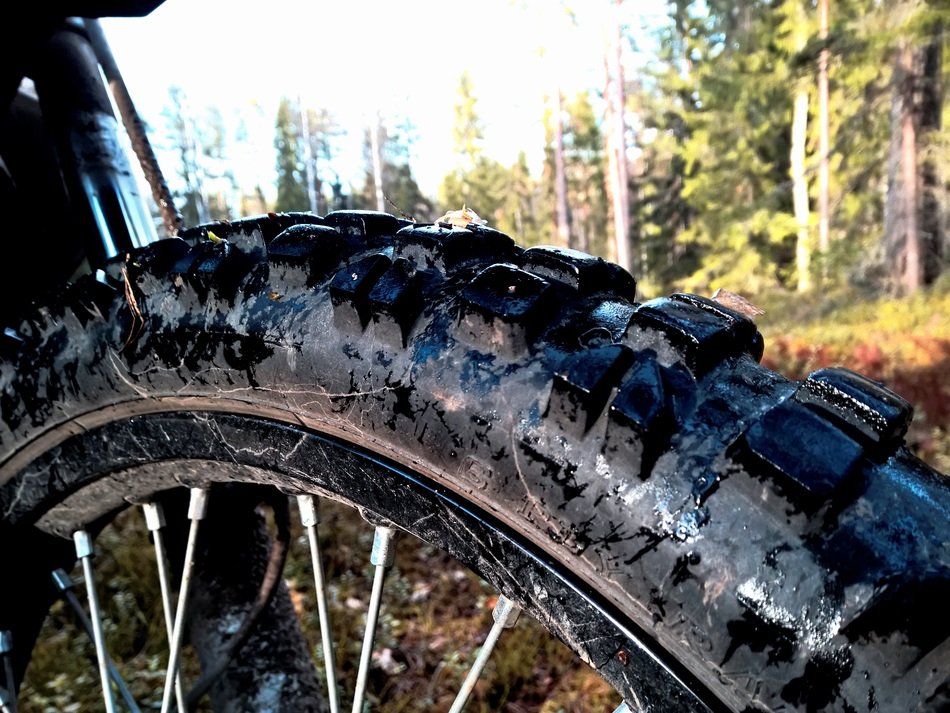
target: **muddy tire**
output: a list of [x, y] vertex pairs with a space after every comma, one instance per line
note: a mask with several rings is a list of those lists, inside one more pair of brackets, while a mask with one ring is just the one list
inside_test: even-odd
[[[320, 492], [362, 487], [394, 521], [402, 515], [424, 536], [465, 544], [460, 522], [429, 518], [403, 486], [384, 486], [374, 462], [410, 475], [430, 492], [459, 504], [487, 527], [466, 557], [469, 563], [543, 621], [622, 692], [633, 710], [946, 711], [950, 665], [950, 494], [947, 481], [908, 453], [902, 442], [912, 412], [906, 402], [880, 385], [845, 370], [825, 369], [794, 383], [758, 365], [764, 344], [752, 321], [708, 299], [680, 294], [639, 304], [631, 275], [597, 258], [554, 248], [521, 249], [502, 233], [478, 226], [465, 230], [413, 225], [384, 214], [340, 211], [321, 218], [303, 214], [273, 215], [196, 229], [110, 264], [105, 284], [90, 279], [68, 289], [4, 335], [0, 374], [0, 505], [5, 572], [21, 572], [18, 587], [5, 587], [0, 626], [28, 641], [36, 619], [26, 615], [48, 570], [27, 560], [64, 557], [59, 538], [165, 486], [173, 462], [178, 483], [199, 477], [214, 462], [225, 462], [224, 476], [251, 467], [252, 478], [311, 484]], [[501, 532], [548, 567], [566, 587], [519, 572], [509, 551], [492, 545], [491, 532]], [[602, 616], [588, 629], [569, 603], [572, 590]], [[311, 441], [345, 449], [334, 462], [316, 463]]]

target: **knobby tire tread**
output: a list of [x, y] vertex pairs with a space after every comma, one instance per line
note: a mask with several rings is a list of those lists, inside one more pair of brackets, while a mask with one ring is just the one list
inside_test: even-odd
[[78, 485], [30, 468], [40, 453], [83, 426], [82, 416], [118, 403], [195, 396], [221, 398], [286, 411], [312, 429], [330, 423], [349, 440], [418, 468], [493, 513], [561, 562], [716, 696], [723, 708], [739, 711], [937, 711], [949, 706], [950, 501], [947, 480], [912, 457], [902, 445], [912, 408], [885, 387], [843, 369], [822, 369], [798, 384], [759, 366], [764, 341], [750, 319], [704, 297], [681, 294], [639, 303], [633, 278], [616, 265], [572, 251], [547, 247], [519, 248], [508, 236], [486, 227], [421, 226], [381, 213], [349, 211], [326, 215], [276, 214], [195, 228], [111, 262], [104, 281], [87, 278], [57, 294], [0, 338], [0, 507], [7, 532], [27, 527]]

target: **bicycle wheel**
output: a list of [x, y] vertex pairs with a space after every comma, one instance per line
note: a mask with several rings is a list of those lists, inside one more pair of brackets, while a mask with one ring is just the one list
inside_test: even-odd
[[[637, 304], [633, 279], [620, 268], [582, 254], [551, 248], [521, 249], [497, 230], [413, 225], [380, 213], [340, 212], [321, 218], [300, 213], [205, 226], [110, 264], [105, 285], [90, 280], [67, 291], [6, 336], [6, 361], [1, 369], [3, 551], [8, 571], [20, 574], [16, 591], [6, 591], [0, 626], [31, 642], [51, 560], [63, 557], [62, 537], [99, 522], [123, 506], [178, 484], [203, 486], [212, 480], [270, 481], [288, 489], [331, 494], [446, 549], [533, 615], [614, 685], [632, 710], [939, 710], [948, 704], [949, 622], [941, 610], [949, 592], [948, 483], [901, 447], [911, 408], [883, 387], [844, 370], [823, 370], [796, 384], [757, 365], [763, 341], [750, 320], [714, 302], [686, 294]], [[28, 557], [11, 544], [29, 542]]]

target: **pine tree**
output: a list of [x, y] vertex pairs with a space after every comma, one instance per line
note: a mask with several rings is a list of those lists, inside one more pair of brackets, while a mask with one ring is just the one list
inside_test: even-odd
[[[374, 147], [371, 134], [373, 128], [367, 128], [364, 134], [364, 149], [365, 177], [362, 188], [353, 193], [354, 207], [361, 209], [378, 210], [378, 196], [382, 197], [383, 211], [409, 217], [419, 222], [428, 222], [438, 217], [431, 202], [416, 183], [409, 160], [411, 155], [411, 133], [404, 118], [395, 131], [390, 131], [386, 122], [380, 121], [376, 128], [378, 145]], [[380, 191], [376, 187], [377, 175], [381, 176]], [[380, 165], [375, 165], [377, 159]]]
[[[821, 276], [827, 287], [836, 281], [879, 282], [897, 269], [906, 285], [907, 247], [907, 214], [916, 216], [918, 276], [925, 283], [934, 279], [945, 262], [946, 222], [939, 207], [948, 204], [945, 176], [950, 175], [950, 136], [945, 123], [950, 111], [941, 91], [948, 73], [939, 51], [950, 23], [950, 5], [944, 2], [836, 0], [828, 30], [820, 31], [813, 5], [804, 0], [680, 0], [670, 5], [670, 19], [657, 40], [662, 52], [631, 92], [640, 119], [635, 127], [638, 153], [632, 168], [632, 233], [639, 248], [640, 272], [651, 286], [707, 291], [718, 286], [748, 291], [803, 284], [809, 273]], [[827, 83], [827, 101], [818, 102], [818, 121], [806, 111], [804, 99]], [[812, 222], [807, 213], [813, 204], [818, 207], [817, 244], [828, 248], [812, 252]], [[901, 40], [914, 56], [899, 66]], [[892, 120], [898, 109], [912, 108], [912, 119]], [[900, 143], [905, 128], [914, 142]], [[825, 112], [829, 121], [825, 133], [820, 118]], [[914, 77], [900, 81], [901, 71]], [[919, 192], [912, 199], [905, 187]]]
[[468, 72], [463, 72], [460, 78], [455, 107], [455, 121], [453, 129], [453, 138], [460, 169], [464, 171], [474, 169], [483, 151], [484, 134], [481, 120], [477, 112], [477, 100], [474, 94], [471, 78]]
[[610, 238], [608, 199], [606, 188], [606, 169], [605, 142], [588, 93], [579, 93], [568, 107], [568, 129], [565, 135], [565, 154], [567, 185], [567, 200], [570, 206], [571, 234], [570, 247], [604, 257], [615, 257], [613, 242]]
[[457, 168], [445, 177], [440, 188], [440, 202], [445, 209], [458, 209], [464, 205], [470, 207], [496, 227], [502, 220], [508, 179], [507, 170], [500, 163], [483, 155], [483, 132], [481, 120], [477, 112], [477, 102], [469, 75], [465, 72], [460, 79], [453, 132], [457, 162]]
[[240, 201], [239, 191], [227, 149], [228, 138], [224, 118], [218, 108], [214, 107], [207, 110], [203, 130], [199, 131], [202, 143], [200, 160], [203, 167], [205, 189], [207, 194], [206, 201], [210, 220], [227, 220], [234, 217], [234, 211]]
[[[796, 288], [800, 292], [811, 290], [812, 255], [811, 216], [809, 196], [809, 184], [806, 166], [811, 74], [806, 72], [793, 77], [792, 118], [790, 140], [790, 176], [792, 183], [792, 208], [797, 229], [795, 256]], [[782, 10], [784, 21], [780, 31], [789, 38], [784, 44], [791, 53], [793, 63], [806, 48], [811, 29], [806, 10], [801, 0], [786, 0]]]
[[943, 111], [941, 91], [942, 31], [949, 12], [945, 6], [932, 6], [896, 1], [890, 9], [903, 23], [893, 54], [890, 156], [888, 166], [888, 191], [885, 210], [884, 252], [892, 287], [906, 293], [913, 292], [936, 279], [942, 268], [943, 237], [940, 210], [947, 188], [939, 185], [936, 161], [925, 152], [939, 134]]
[[794, 272], [793, 249], [797, 225], [792, 218], [789, 173], [791, 108], [788, 99], [789, 70], [787, 53], [773, 43], [782, 18], [767, 5], [747, 0], [737, 3], [717, 2], [682, 4], [680, 23], [696, 33], [680, 39], [689, 45], [691, 97], [683, 113], [688, 129], [682, 149], [685, 171], [683, 193], [693, 212], [692, 224], [678, 237], [696, 251], [701, 262], [698, 270], [682, 281], [682, 286], [699, 291], [743, 285], [752, 292], [789, 281]]
[[305, 181], [305, 170], [303, 161], [298, 110], [288, 98], [282, 98], [279, 104], [276, 121], [275, 147], [277, 154], [276, 166], [277, 172], [277, 196], [275, 204], [275, 211], [307, 211], [309, 203]]
[[184, 91], [179, 87], [172, 86], [169, 90], [170, 104], [162, 113], [166, 123], [167, 137], [178, 160], [176, 172], [182, 185], [181, 189], [173, 191], [185, 225], [194, 225], [211, 220], [204, 189], [204, 172], [201, 163], [202, 153], [198, 145], [197, 122], [190, 108]]
[[497, 225], [498, 229], [510, 235], [522, 246], [531, 246], [544, 244], [550, 242], [549, 237], [539, 217], [538, 207], [541, 197], [538, 185], [530, 174], [526, 153], [521, 151], [516, 162], [508, 171], [504, 201], [500, 212], [501, 216]]
[[688, 15], [673, 13], [670, 25], [662, 30], [658, 36], [659, 56], [644, 77], [628, 88], [628, 95], [637, 109], [638, 121], [634, 133], [639, 155], [631, 168], [631, 241], [638, 249], [635, 258], [638, 276], [649, 292], [669, 292], [678, 280], [696, 271], [699, 263], [698, 250], [678, 237], [691, 225], [693, 212], [684, 194], [686, 167], [683, 148], [689, 136], [688, 113], [695, 110], [695, 96], [691, 85], [692, 39], [697, 34], [682, 24], [690, 21]]
[[621, 0], [616, 0], [611, 16], [611, 23], [605, 57], [605, 69], [606, 127], [605, 131], [607, 158], [607, 191], [609, 196], [613, 226], [613, 249], [609, 252], [621, 266], [629, 270], [633, 268], [630, 246], [630, 199], [629, 170], [627, 154], [626, 107], [624, 72], [622, 60], [622, 26], [620, 22]]

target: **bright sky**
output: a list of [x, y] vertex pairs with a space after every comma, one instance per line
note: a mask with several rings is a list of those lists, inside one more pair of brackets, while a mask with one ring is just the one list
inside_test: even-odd
[[[543, 97], [559, 84], [564, 94], [603, 86], [604, 17], [614, 0], [585, 0], [577, 3], [575, 23], [557, 0], [343, 0], [318, 2], [295, 0], [169, 0], [146, 19], [109, 19], [103, 23], [131, 92], [146, 121], [160, 130], [170, 84], [183, 87], [195, 112], [215, 105], [230, 123], [240, 111], [250, 133], [247, 144], [229, 149], [240, 186], [250, 188], [259, 184], [269, 193], [274, 180], [273, 124], [280, 96], [300, 97], [307, 106], [328, 108], [350, 132], [341, 145], [338, 170], [345, 182], [362, 183], [362, 131], [373, 115], [409, 115], [418, 128], [419, 142], [414, 146], [413, 169], [423, 190], [434, 195], [443, 176], [453, 167], [452, 134], [456, 89], [463, 70], [470, 73], [484, 126], [486, 153], [509, 165], [522, 149], [526, 151], [532, 166], [539, 166], [543, 150]], [[662, 0], [626, 0], [622, 20], [639, 34], [666, 11]], [[635, 58], [630, 54], [625, 59], [629, 73]]]

